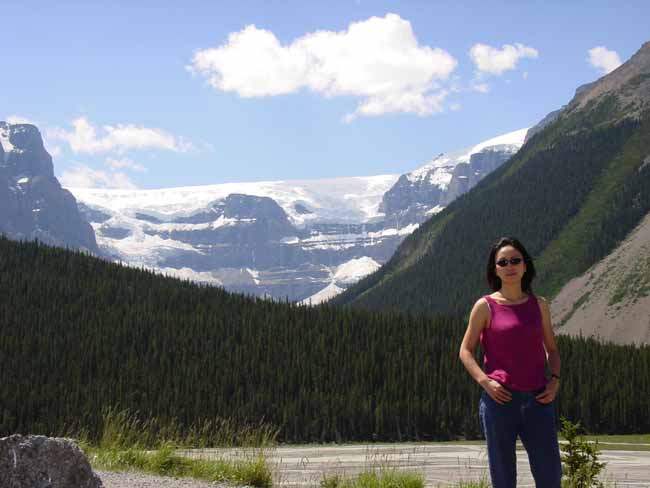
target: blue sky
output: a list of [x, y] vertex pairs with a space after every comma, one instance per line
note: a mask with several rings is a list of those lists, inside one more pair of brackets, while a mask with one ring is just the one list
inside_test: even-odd
[[531, 2], [337, 1], [156, 1], [27, 1], [2, 3], [3, 44], [0, 99], [0, 120], [34, 122], [42, 131], [58, 177], [69, 186], [158, 188], [242, 181], [358, 176], [409, 172], [440, 153], [469, 146], [500, 134], [530, 126], [571, 99], [577, 86], [595, 80], [634, 54], [649, 37], [650, 2], [558, 1]]

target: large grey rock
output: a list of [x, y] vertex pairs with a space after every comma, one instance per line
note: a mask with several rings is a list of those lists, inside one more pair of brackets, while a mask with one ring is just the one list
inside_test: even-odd
[[14, 435], [0, 439], [0, 487], [5, 488], [99, 488], [104, 486], [99, 477], [94, 474], [90, 465], [84, 454], [75, 442], [69, 439], [40, 436], [31, 436]]

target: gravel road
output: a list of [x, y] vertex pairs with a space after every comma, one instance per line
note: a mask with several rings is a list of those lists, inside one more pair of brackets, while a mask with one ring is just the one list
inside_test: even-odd
[[191, 479], [162, 477], [135, 472], [118, 472], [94, 471], [101, 479], [105, 488], [225, 488], [229, 486], [223, 483], [199, 481]]
[[[352, 476], [366, 470], [386, 468], [419, 472], [423, 474], [426, 488], [448, 486], [460, 481], [489, 479], [486, 450], [483, 444], [406, 443], [401, 444], [278, 446], [266, 454], [273, 474], [274, 487], [282, 488], [298, 488], [317, 487], [323, 479], [324, 474]], [[601, 460], [607, 463], [603, 479], [620, 488], [650, 488], [650, 451], [625, 451], [601, 450]], [[132, 472], [116, 473], [96, 471], [104, 483], [104, 488], [227, 488], [227, 484], [183, 479], [166, 478]], [[181, 455], [192, 458], [214, 459], [225, 458], [240, 459], [252, 455], [244, 449], [202, 449], [196, 450], [177, 451]], [[517, 456], [518, 488], [534, 488], [525, 450], [519, 448]]]

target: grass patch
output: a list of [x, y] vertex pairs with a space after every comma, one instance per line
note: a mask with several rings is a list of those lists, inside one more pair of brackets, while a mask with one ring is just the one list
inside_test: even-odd
[[[164, 419], [154, 417], [144, 418], [137, 412], [133, 412], [127, 409], [107, 408], [103, 413], [98, 431], [93, 436], [83, 435], [81, 437], [89, 439], [90, 443], [98, 446], [111, 448], [118, 447], [133, 447], [155, 449], [171, 444], [179, 447], [196, 448], [219, 447], [246, 447], [267, 448], [275, 445], [279, 429], [262, 421], [255, 424], [240, 425], [229, 419], [217, 418], [200, 420], [188, 426], [184, 426], [176, 418]], [[71, 430], [79, 432], [80, 428]]]
[[192, 478], [210, 481], [224, 481], [236, 484], [247, 485], [259, 487], [270, 487], [272, 483], [271, 472], [264, 456], [260, 454], [253, 459], [237, 461], [192, 459], [176, 455], [174, 446], [168, 445], [154, 451], [148, 451], [131, 448], [121, 449], [83, 446], [93, 468], [111, 471], [127, 471], [131, 470], [140, 471], [160, 476], [166, 476], [178, 478]]
[[630, 434], [628, 435], [585, 435], [585, 439], [592, 441], [620, 443], [628, 443], [632, 444], [637, 443], [645, 443], [650, 444], [650, 434]]
[[364, 472], [355, 477], [343, 477], [339, 475], [326, 475], [320, 484], [321, 488], [424, 488], [424, 479], [422, 475], [418, 473], [398, 471], [394, 470], [387, 470], [378, 472], [372, 471]]
[[[422, 475], [417, 473], [392, 470], [378, 472], [372, 471], [365, 472], [355, 477], [343, 477], [339, 475], [335, 475], [325, 476], [323, 480], [320, 484], [321, 488], [424, 488], [424, 479]], [[490, 488], [490, 483], [486, 478], [476, 481], [460, 481], [452, 485], [443, 485], [451, 488]]]
[[[197, 479], [260, 487], [272, 487], [272, 476], [265, 452], [276, 443], [277, 429], [263, 423], [250, 426], [236, 427], [234, 423], [225, 419], [207, 420], [183, 429], [175, 419], [167, 421], [155, 418], [143, 420], [137, 413], [109, 408], [103, 412], [100, 428], [93, 437], [81, 429], [66, 429], [65, 436], [77, 438], [93, 468], [111, 471], [140, 471], [160, 476]], [[252, 447], [250, 454], [242, 459], [191, 459], [177, 454], [179, 448], [203, 448], [207, 447]]]
[[628, 451], [650, 451], [650, 434], [634, 434], [630, 435], [585, 435], [585, 440], [592, 442], [598, 442], [601, 449], [609, 450]]

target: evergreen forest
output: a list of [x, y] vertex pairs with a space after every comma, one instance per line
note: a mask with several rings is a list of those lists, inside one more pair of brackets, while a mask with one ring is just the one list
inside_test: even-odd
[[[393, 312], [382, 313], [329, 306], [309, 307], [257, 299], [110, 263], [82, 253], [31, 242], [16, 242], [0, 237], [0, 437], [14, 432], [54, 434], [67, 425], [82, 424], [93, 434], [106, 407], [135, 410], [142, 416], [176, 420], [182, 427], [219, 416], [245, 425], [262, 419], [280, 428], [279, 441], [290, 442], [437, 440], [480, 437], [477, 408], [480, 389], [464, 370], [457, 353], [466, 324], [458, 318]], [[558, 401], [559, 413], [597, 433], [637, 433], [650, 431], [650, 347], [618, 346], [589, 340], [559, 337], [562, 359], [562, 386]]]

